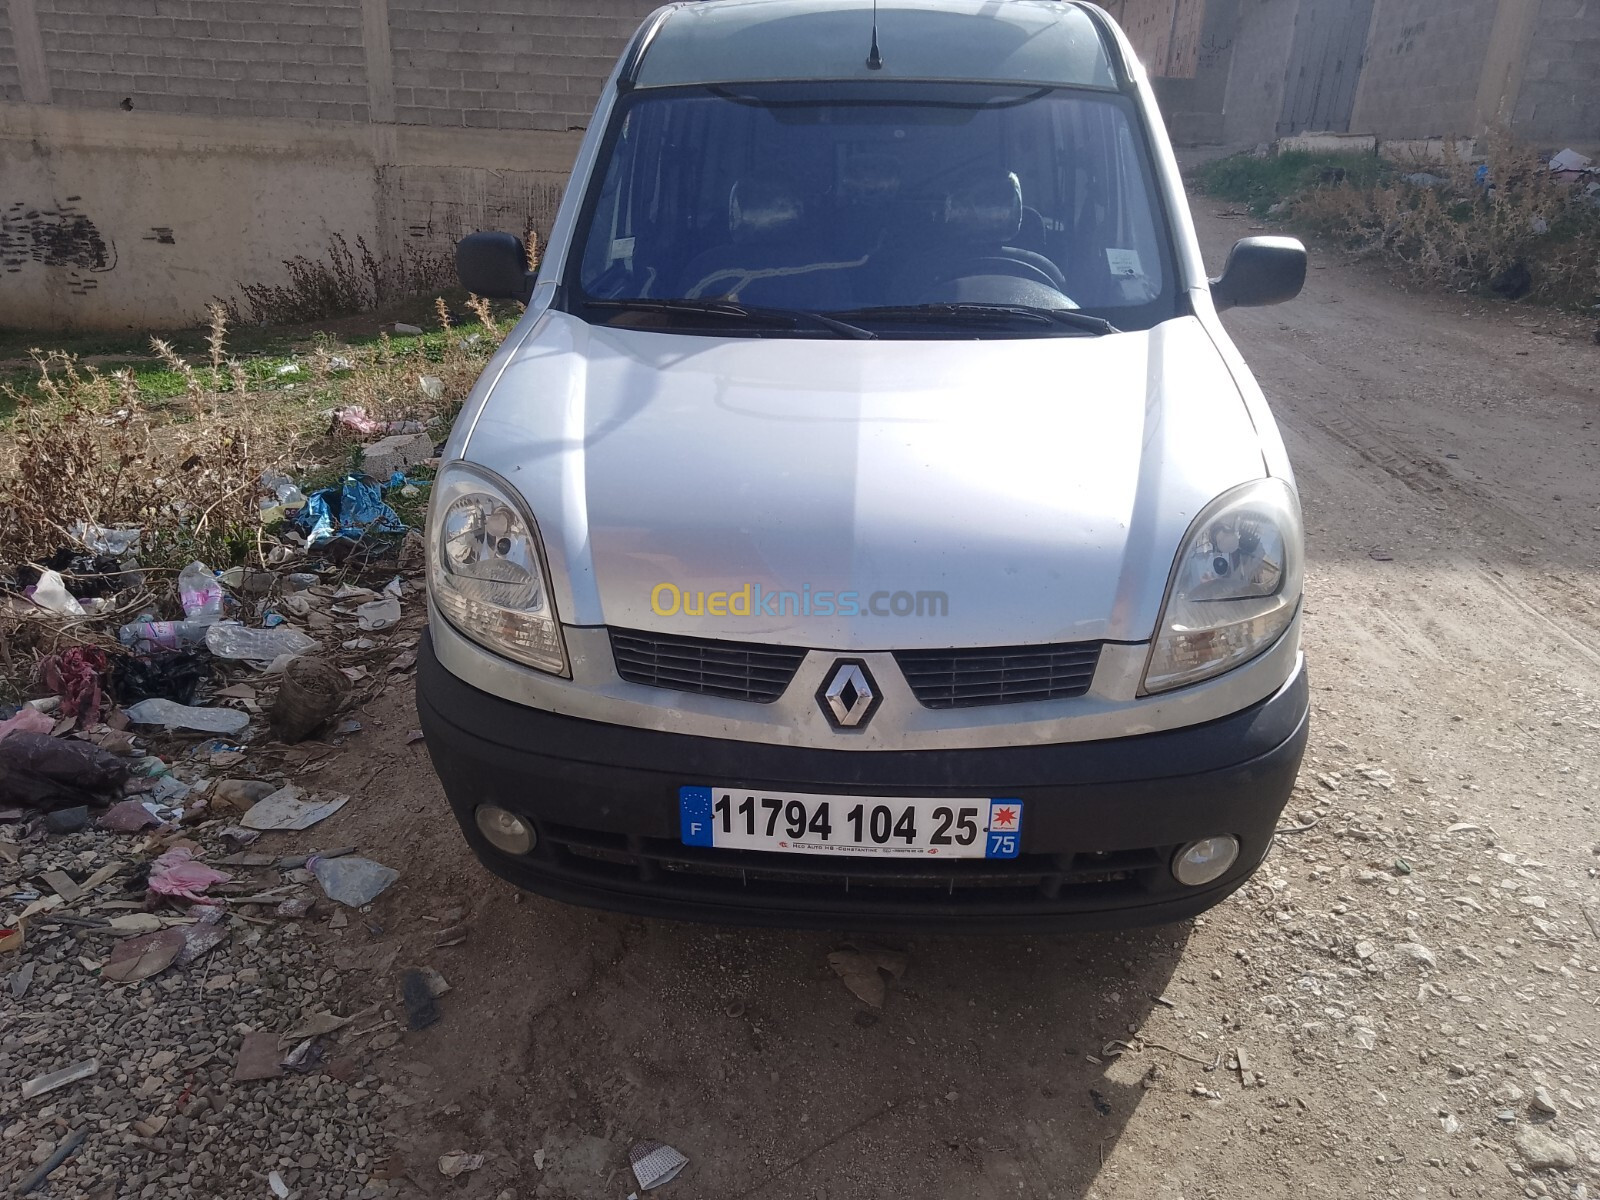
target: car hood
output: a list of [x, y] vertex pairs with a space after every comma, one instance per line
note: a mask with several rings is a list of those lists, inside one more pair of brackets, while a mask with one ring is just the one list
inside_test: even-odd
[[562, 622], [851, 650], [1148, 639], [1154, 630], [1174, 555], [1197, 511], [1224, 490], [1266, 474], [1260, 442], [1233, 378], [1201, 324], [1192, 317], [1114, 336], [930, 341], [705, 337], [590, 326], [562, 312], [539, 315], [481, 382], [446, 451], [497, 472], [523, 495], [541, 532]]

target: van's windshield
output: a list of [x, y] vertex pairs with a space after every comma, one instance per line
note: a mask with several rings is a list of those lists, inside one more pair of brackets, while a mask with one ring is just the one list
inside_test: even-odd
[[[833, 322], [750, 320], [754, 332], [812, 337], [844, 322], [877, 336], [927, 336], [930, 328], [959, 336], [1021, 336], [1081, 332], [1096, 322], [1037, 319], [1079, 309], [1121, 329], [1146, 328], [1175, 314], [1172, 255], [1135, 112], [1127, 98], [1109, 92], [971, 84], [813, 82], [639, 90], [620, 100], [580, 219], [565, 280], [569, 306], [587, 320], [685, 332], [726, 333], [730, 316], [829, 313]], [[1007, 312], [1033, 319], [1007, 322]]]

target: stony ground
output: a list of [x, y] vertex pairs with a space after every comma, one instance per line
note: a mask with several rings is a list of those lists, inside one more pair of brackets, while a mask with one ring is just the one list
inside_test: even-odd
[[[78, 960], [104, 958], [104, 939], [79, 927], [46, 944], [24, 998], [0, 994], [0, 1186], [11, 1185], [76, 1126], [91, 1136], [38, 1194], [271, 1196], [270, 1170], [292, 1194], [585, 1199], [629, 1194], [628, 1148], [645, 1138], [679, 1147], [690, 1166], [659, 1194], [729, 1200], [1264, 1197], [1600, 1195], [1600, 826], [1594, 815], [1600, 712], [1599, 354], [1586, 327], [1546, 314], [1452, 297], [1406, 296], [1385, 279], [1322, 252], [1301, 301], [1227, 319], [1279, 412], [1304, 497], [1310, 534], [1306, 643], [1314, 689], [1313, 746], [1277, 847], [1253, 883], [1203, 919], [1161, 930], [1077, 937], [900, 939], [907, 966], [879, 1010], [861, 1003], [827, 967], [841, 937], [704, 928], [594, 914], [516, 895], [466, 854], [426, 765], [403, 674], [357, 709], [363, 730], [304, 777], [353, 801], [307, 834], [268, 834], [279, 856], [353, 845], [402, 874], [366, 913], [325, 905], [299, 921], [262, 914], [205, 957], [131, 988], [102, 984]], [[306, 1074], [235, 1084], [233, 1064], [245, 1032], [283, 1032], [323, 1009], [355, 1019], [322, 1039], [326, 1060]], [[398, 984], [405, 968], [432, 968], [450, 983], [436, 1025], [408, 1030]], [[19, 1081], [97, 1055], [99, 1075], [23, 1103]], [[1202, 200], [1196, 215], [1213, 260], [1251, 223]], [[46, 844], [51, 863], [109, 850], [94, 839]], [[260, 887], [286, 876], [260, 867]]]

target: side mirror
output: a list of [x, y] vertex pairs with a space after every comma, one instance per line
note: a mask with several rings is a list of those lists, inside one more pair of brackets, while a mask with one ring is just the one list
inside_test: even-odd
[[1287, 237], [1261, 236], [1239, 240], [1231, 250], [1221, 276], [1209, 282], [1217, 311], [1233, 308], [1273, 305], [1292, 299], [1302, 290], [1307, 272], [1307, 256], [1305, 248], [1299, 240]]
[[484, 298], [517, 300], [526, 303], [532, 295], [535, 276], [528, 268], [526, 249], [521, 239], [512, 234], [500, 232], [476, 232], [463, 237], [457, 244], [455, 255], [456, 270], [459, 282], [468, 292]]

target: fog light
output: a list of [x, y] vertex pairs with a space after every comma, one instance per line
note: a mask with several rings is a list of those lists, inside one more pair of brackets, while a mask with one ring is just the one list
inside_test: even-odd
[[1228, 871], [1237, 859], [1240, 847], [1237, 838], [1231, 835], [1220, 835], [1187, 843], [1179, 848], [1173, 860], [1172, 872], [1177, 881], [1187, 886], [1200, 886], [1216, 880]]
[[481, 833], [497, 849], [510, 855], [523, 855], [532, 850], [537, 840], [537, 835], [529, 824], [509, 811], [494, 805], [481, 805], [475, 811], [476, 823]]

